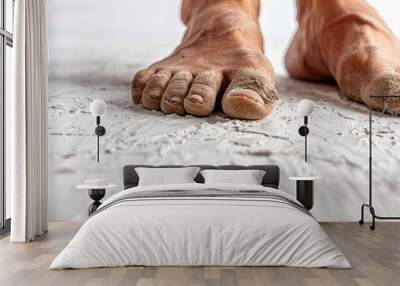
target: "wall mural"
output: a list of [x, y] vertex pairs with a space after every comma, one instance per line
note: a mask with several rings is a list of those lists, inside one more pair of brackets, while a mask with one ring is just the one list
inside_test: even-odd
[[[296, 28], [294, 3], [279, 4], [273, 1], [262, 7], [260, 25], [264, 31], [265, 51], [276, 73], [277, 101], [271, 114], [259, 120], [230, 119], [220, 110], [206, 117], [184, 116], [145, 109], [141, 104], [133, 105], [131, 95], [131, 80], [136, 72], [169, 55], [180, 41], [184, 30], [179, 14], [179, 1], [165, 3], [157, 1], [118, 1], [118, 6], [110, 1], [57, 1], [48, 2], [50, 49], [49, 109], [50, 174], [49, 220], [80, 220], [86, 217], [90, 200], [85, 192], [74, 188], [85, 179], [103, 178], [120, 186], [106, 195], [122, 189], [122, 167], [127, 164], [278, 164], [281, 168], [281, 189], [294, 194], [295, 186], [288, 176], [316, 175], [323, 178], [315, 184], [315, 203], [312, 212], [319, 220], [342, 220], [355, 221], [359, 219], [360, 205], [368, 199], [368, 107], [347, 99], [336, 85], [307, 82], [290, 78], [282, 62], [286, 49]], [[400, 158], [399, 145], [400, 123], [399, 118], [380, 112], [374, 112], [374, 173], [375, 205], [378, 212], [395, 216], [400, 202], [398, 191]], [[304, 138], [298, 134], [299, 127], [303, 125], [303, 118], [298, 111], [298, 103], [303, 99], [313, 100], [314, 109], [309, 119], [308, 162], [304, 164]], [[100, 139], [100, 163], [96, 162], [96, 120], [90, 111], [90, 103], [96, 99], [103, 99], [107, 105], [107, 111], [100, 119], [107, 132]], [[388, 23], [392, 28], [390, 10], [383, 7]], [[230, 117], [238, 117], [233, 107]], [[279, 33], [272, 28], [280, 25]], [[393, 30], [399, 37], [400, 29]], [[289, 18], [285, 22], [282, 15]], [[157, 12], [153, 7], [157, 4]]]

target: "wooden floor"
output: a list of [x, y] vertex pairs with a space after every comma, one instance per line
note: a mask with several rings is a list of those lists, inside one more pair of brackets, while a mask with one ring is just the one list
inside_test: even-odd
[[7, 238], [0, 241], [0, 286], [35, 285], [66, 285], [70, 286], [81, 285], [138, 285], [142, 286], [165, 285], [169, 286], [190, 285], [225, 285], [229, 286], [240, 285], [246, 286], [277, 285], [381, 285], [388, 286], [393, 285], [400, 286], [400, 223], [378, 223], [376, 232], [371, 232], [367, 225], [361, 226], [355, 223], [324, 223], [323, 227], [349, 260], [354, 268], [348, 270], [336, 269], [311, 269], [280, 267], [134, 267], [91, 269], [85, 270], [48, 270], [49, 264], [68, 242], [79, 228], [80, 223], [50, 223], [50, 229], [48, 234], [35, 242], [27, 244], [10, 244]]

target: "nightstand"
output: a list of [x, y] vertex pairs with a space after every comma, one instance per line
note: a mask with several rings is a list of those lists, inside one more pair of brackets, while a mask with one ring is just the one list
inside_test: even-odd
[[318, 177], [289, 177], [290, 180], [295, 180], [296, 182], [296, 198], [307, 210], [311, 210], [313, 208], [314, 200], [314, 191], [313, 189], [314, 181], [322, 178]]
[[106, 190], [106, 189], [111, 188], [117, 187], [117, 185], [108, 183], [106, 180], [101, 180], [95, 179], [97, 180], [85, 180], [83, 184], [76, 186], [77, 189], [83, 189], [88, 190], [88, 194], [89, 196], [93, 201], [93, 203], [89, 206], [88, 210], [89, 216], [94, 212], [97, 210], [97, 209], [101, 204], [100, 200], [105, 196]]

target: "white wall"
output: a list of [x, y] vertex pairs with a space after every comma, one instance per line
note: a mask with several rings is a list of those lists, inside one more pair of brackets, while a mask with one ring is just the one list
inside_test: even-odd
[[[139, 163], [158, 164], [166, 163], [257, 164], [276, 163], [282, 167], [282, 189], [294, 193], [294, 183], [287, 180], [288, 176], [300, 174], [299, 166], [303, 159], [303, 140], [296, 132], [301, 121], [296, 110], [298, 100], [305, 97], [315, 100], [318, 105], [310, 123], [311, 128], [310, 147], [317, 170], [323, 170], [324, 181], [317, 182], [316, 203], [312, 213], [320, 220], [358, 220], [360, 203], [366, 200], [368, 156], [366, 128], [368, 123], [365, 107], [340, 99], [336, 87], [299, 82], [280, 77], [277, 84], [280, 100], [274, 113], [260, 122], [248, 123], [225, 120], [220, 117], [202, 118], [165, 116], [160, 113], [146, 111], [139, 107], [132, 107], [129, 92], [129, 82], [136, 70], [146, 66], [168, 54], [179, 43], [184, 30], [179, 14], [179, 1], [87, 0], [52, 0], [48, 2], [49, 16], [50, 56], [51, 75], [49, 89], [50, 176], [49, 215], [51, 220], [81, 220], [87, 216], [86, 209], [90, 201], [86, 192], [77, 192], [74, 187], [90, 176], [101, 176], [121, 185], [122, 165]], [[376, 156], [381, 156], [374, 171], [377, 194], [375, 198], [379, 212], [384, 209], [386, 215], [391, 215], [398, 211], [400, 196], [395, 193], [396, 179], [387, 179], [396, 169], [400, 156], [393, 145], [394, 138], [399, 138], [400, 129], [391, 122], [398, 119], [387, 118], [378, 122], [386, 132], [376, 140], [377, 148]], [[271, 0], [262, 2], [261, 25], [264, 31], [267, 54], [279, 74], [285, 73], [282, 61], [285, 50], [296, 27], [294, 1]], [[90, 101], [98, 97], [107, 101], [109, 108], [102, 122], [108, 130], [101, 142], [103, 159], [101, 165], [96, 165], [95, 158], [94, 118], [88, 112]], [[396, 33], [400, 36], [400, 27], [396, 24], [399, 1], [373, 1]], [[288, 140], [274, 140], [274, 135]]]

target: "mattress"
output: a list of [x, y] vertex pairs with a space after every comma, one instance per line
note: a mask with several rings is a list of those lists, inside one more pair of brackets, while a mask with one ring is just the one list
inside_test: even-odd
[[109, 267], [140, 265], [149, 266], [278, 266], [350, 268], [350, 263], [336, 246], [309, 212], [291, 196], [279, 190], [262, 186], [229, 184], [200, 184], [195, 183], [171, 185], [134, 187], [118, 193], [105, 200], [99, 208], [84, 224], [72, 240], [51, 264], [50, 269]]

